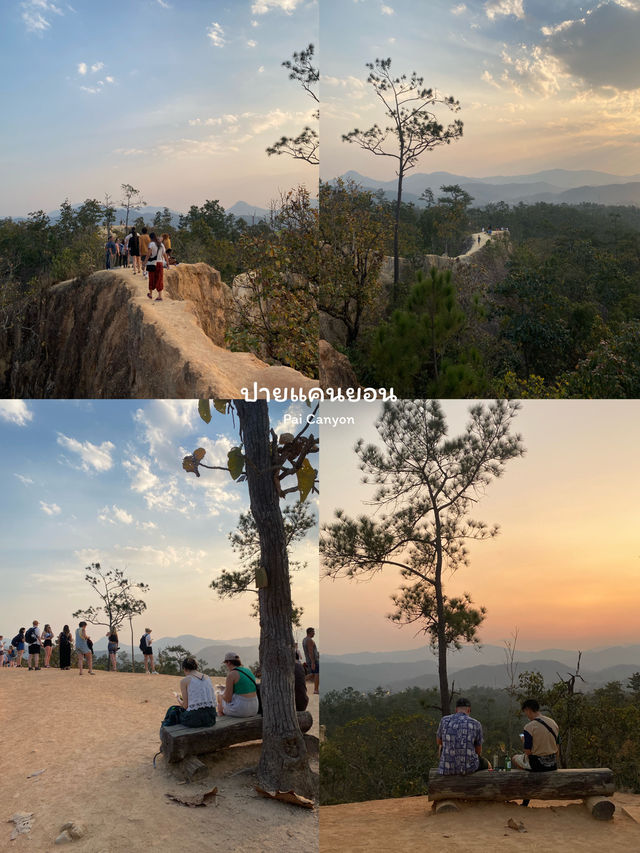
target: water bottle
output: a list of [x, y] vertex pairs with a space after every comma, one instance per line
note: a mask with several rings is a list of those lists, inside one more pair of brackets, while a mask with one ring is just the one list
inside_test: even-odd
[[508, 771], [510, 771], [512, 766], [511, 759], [511, 758], [507, 756], [507, 758], [505, 760], [505, 769]]

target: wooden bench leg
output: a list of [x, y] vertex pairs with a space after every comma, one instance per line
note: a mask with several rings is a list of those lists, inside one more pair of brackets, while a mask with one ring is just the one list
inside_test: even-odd
[[450, 800], [443, 800], [434, 803], [434, 809], [436, 813], [453, 812], [457, 812], [460, 810], [458, 805], [454, 801]]
[[610, 798], [593, 796], [584, 799], [583, 802], [586, 807], [594, 818], [600, 820], [608, 820], [612, 819], [615, 811], [615, 804]]
[[208, 776], [208, 766], [194, 756], [192, 756], [174, 764], [169, 764], [168, 766], [176, 776], [182, 780], [189, 782], [200, 781]]

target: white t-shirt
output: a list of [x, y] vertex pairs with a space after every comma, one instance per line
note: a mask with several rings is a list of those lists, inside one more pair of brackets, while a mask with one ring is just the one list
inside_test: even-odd
[[161, 241], [159, 245], [152, 241], [149, 245], [147, 265], [155, 266], [157, 262], [161, 264], [166, 256], [166, 251]]
[[36, 636], [36, 640], [35, 642], [39, 645], [41, 645], [40, 638], [41, 640], [41, 630], [38, 626], [34, 626], [34, 631]]
[[152, 634], [149, 633], [145, 634], [145, 645], [147, 649], [151, 649], [152, 647], [152, 640], [151, 635]]

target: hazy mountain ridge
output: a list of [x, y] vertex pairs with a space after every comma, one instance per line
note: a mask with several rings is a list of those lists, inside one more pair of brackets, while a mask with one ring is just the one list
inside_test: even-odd
[[[640, 204], [640, 175], [620, 176], [589, 170], [548, 170], [532, 174], [481, 178], [458, 175], [446, 172], [420, 173], [406, 175], [403, 182], [403, 200], [419, 207], [426, 206], [420, 195], [429, 188], [437, 199], [443, 185], [458, 184], [474, 198], [473, 206], [478, 207], [502, 201], [510, 204], [543, 202], [561, 204], [596, 203], [606, 205], [627, 205]], [[397, 185], [395, 180], [384, 181], [368, 177], [355, 171], [349, 171], [340, 177], [346, 180], [351, 179], [366, 189], [383, 190], [385, 197], [391, 200], [396, 199]]]
[[[396, 693], [414, 685], [425, 688], [438, 686], [436, 661], [427, 648], [406, 651], [373, 653], [369, 652], [340, 655], [323, 655], [322, 693], [350, 687], [367, 693], [379, 686]], [[460, 689], [476, 686], [505, 687], [508, 683], [504, 647], [487, 646], [478, 651], [468, 646], [451, 655], [448, 663], [450, 680]], [[640, 671], [640, 645], [630, 645], [583, 651], [580, 671], [585, 681], [584, 689], [593, 689], [617, 680], [624, 682], [635, 672]], [[577, 652], [568, 650], [516, 651], [517, 671], [539, 670], [548, 684], [575, 671]]]

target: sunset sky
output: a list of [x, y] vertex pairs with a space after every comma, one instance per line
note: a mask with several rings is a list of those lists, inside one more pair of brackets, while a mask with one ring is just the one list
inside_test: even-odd
[[[182, 457], [199, 446], [206, 448], [205, 464], [226, 465], [228, 449], [238, 444], [237, 420], [215, 413], [208, 426], [199, 418], [195, 401], [0, 401], [0, 468], [3, 487], [0, 493], [0, 633], [9, 638], [36, 619], [59, 632], [64, 623], [73, 624], [72, 612], [100, 602], [85, 578], [85, 567], [99, 561], [103, 568], [121, 568], [129, 578], [149, 584], [146, 613], [133, 624], [152, 626], [155, 638], [189, 633], [218, 641], [259, 636], [258, 621], [250, 617], [251, 594], [232, 600], [219, 600], [208, 585], [221, 568], [239, 567], [226, 535], [235, 529], [240, 513], [248, 509], [247, 483], [235, 483], [227, 472], [203, 470], [200, 478], [182, 471]], [[309, 566], [293, 577], [293, 599], [305, 608], [304, 620], [317, 625], [318, 576], [317, 533], [314, 529], [293, 553]], [[291, 431], [278, 426], [287, 406], [270, 403], [271, 423], [279, 431]]]
[[[640, 1], [628, 0], [428, 0], [321, 0], [320, 41], [322, 48], [322, 175], [327, 180], [350, 169], [378, 179], [394, 179], [394, 160], [373, 155], [341, 141], [341, 135], [357, 127], [364, 130], [377, 122], [383, 126], [384, 114], [368, 83], [365, 64], [378, 58], [392, 58], [391, 70], [398, 74], [415, 72], [424, 77], [425, 85], [457, 98], [463, 107], [456, 116], [464, 121], [464, 139], [425, 154], [414, 172], [448, 171], [471, 177], [522, 174], [550, 168], [593, 169], [625, 175], [638, 173], [637, 143], [640, 136]], [[450, 112], [440, 109], [440, 120], [448, 123]]]
[[[471, 564], [446, 580], [448, 594], [469, 591], [475, 603], [487, 607], [488, 616], [479, 633], [483, 642], [501, 645], [518, 627], [520, 649], [567, 648], [592, 648], [639, 642], [640, 616], [637, 605], [640, 565], [638, 518], [640, 503], [640, 457], [638, 450], [640, 403], [636, 401], [524, 401], [514, 424], [526, 448], [526, 456], [508, 461], [503, 477], [491, 483], [472, 513], [472, 518], [500, 526], [502, 532], [492, 540], [470, 543]], [[412, 627], [399, 628], [384, 617], [393, 609], [389, 596], [403, 581], [394, 570], [367, 582], [322, 579], [320, 589], [324, 653], [418, 648], [424, 643]], [[373, 489], [362, 484], [353, 447], [358, 437], [378, 444], [378, 433], [372, 425], [381, 408], [379, 403], [325, 404], [323, 414], [354, 415], [355, 425], [321, 428], [321, 523], [331, 520], [336, 506], [355, 516], [373, 511], [361, 502], [372, 497]], [[469, 403], [461, 401], [444, 401], [450, 437], [463, 431]]]
[[217, 198], [226, 209], [239, 200], [266, 207], [279, 193], [301, 182], [315, 188], [318, 169], [284, 156], [266, 157], [265, 148], [284, 135], [297, 135], [308, 120], [315, 104], [280, 64], [318, 38], [318, 0], [114, 0], [106, 5], [89, 0], [5, 0], [0, 5], [0, 73], [4, 84], [0, 148], [1, 216], [22, 216], [35, 209], [55, 210], [66, 197], [73, 203], [110, 193], [116, 202], [121, 199], [120, 184], [128, 183], [141, 190], [147, 203], [185, 212], [190, 205]]

